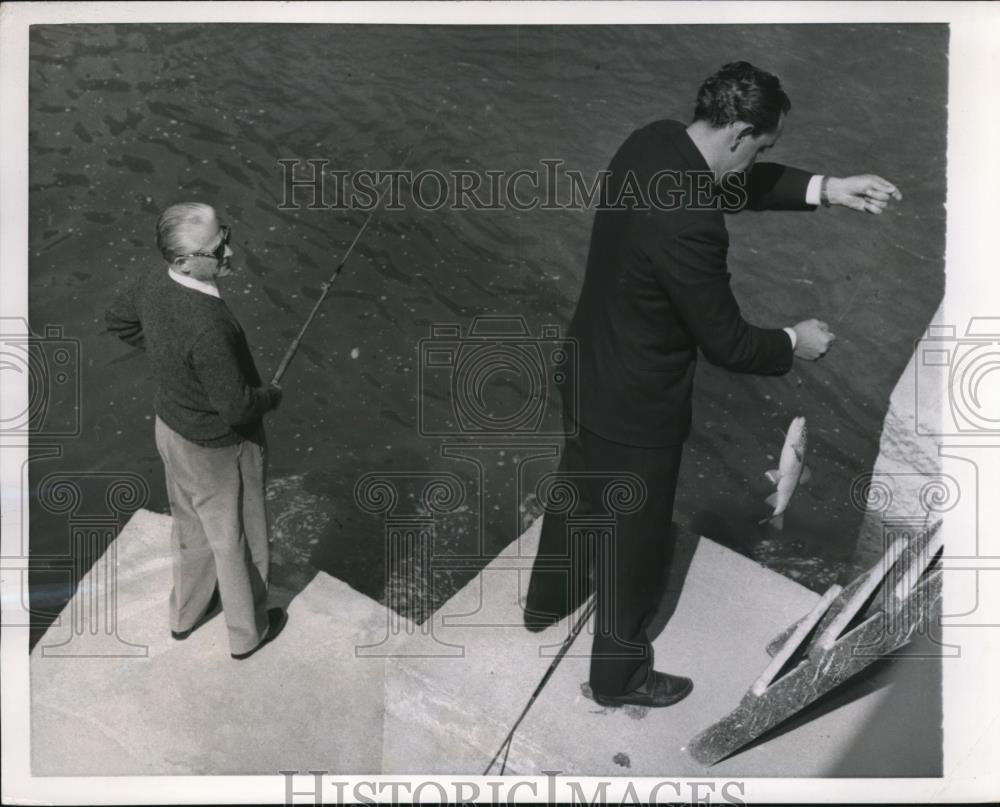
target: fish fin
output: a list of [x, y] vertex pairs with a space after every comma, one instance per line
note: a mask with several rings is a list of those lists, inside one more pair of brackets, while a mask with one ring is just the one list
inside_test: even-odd
[[771, 483], [776, 485], [781, 477], [780, 470], [778, 469], [772, 469], [765, 472], [766, 477]]
[[811, 471], [809, 467], [804, 465], [800, 476], [799, 483], [807, 483], [811, 480], [812, 475]]
[[771, 507], [776, 507], [777, 503], [777, 491], [768, 496], [765, 500], [766, 504]]

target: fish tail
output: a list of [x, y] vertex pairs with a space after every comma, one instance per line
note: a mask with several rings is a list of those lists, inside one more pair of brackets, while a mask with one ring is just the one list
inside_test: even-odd
[[778, 530], [783, 530], [784, 514], [780, 513], [778, 514], [766, 517], [757, 522], [761, 525], [768, 523]]

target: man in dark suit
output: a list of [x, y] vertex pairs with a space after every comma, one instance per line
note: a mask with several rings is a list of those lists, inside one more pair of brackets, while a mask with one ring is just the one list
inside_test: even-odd
[[[723, 213], [744, 209], [810, 210], [835, 204], [878, 215], [900, 191], [874, 174], [834, 179], [755, 159], [778, 141], [790, 103], [777, 78], [745, 62], [727, 64], [700, 87], [693, 123], [659, 120], [632, 133], [612, 159], [593, 228], [583, 289], [567, 335], [578, 343], [578, 378], [562, 387], [568, 436], [560, 470], [576, 487], [583, 509], [592, 511], [600, 504], [603, 484], [616, 477], [642, 480], [642, 504], [629, 512], [617, 515], [611, 547], [567, 545], [564, 517], [546, 515], [525, 608], [525, 623], [530, 630], [542, 630], [574, 610], [593, 589], [598, 603], [589, 679], [595, 700], [604, 705], [667, 706], [686, 696], [693, 689], [690, 679], [653, 670], [647, 627], [662, 594], [674, 497], [684, 440], [690, 432], [692, 390], [698, 350], [711, 362], [735, 372], [776, 375], [790, 371], [794, 358], [814, 360], [823, 355], [834, 337], [825, 323], [812, 319], [787, 328], [762, 328], [745, 322], [731, 290], [727, 268], [728, 235]], [[589, 570], [588, 558], [599, 558]]]

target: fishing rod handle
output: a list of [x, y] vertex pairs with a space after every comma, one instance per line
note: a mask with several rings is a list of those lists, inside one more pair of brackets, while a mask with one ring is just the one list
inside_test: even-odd
[[299, 340], [296, 339], [289, 350], [287, 351], [273, 377], [271, 383], [273, 385], [277, 385], [285, 372], [299, 344]]
[[272, 384], [277, 384], [285, 372], [300, 345], [305, 334], [311, 324], [323, 302], [324, 302], [331, 288], [332, 278], [331, 280], [321, 284], [321, 294], [314, 305], [304, 324], [286, 352], [272, 380]]

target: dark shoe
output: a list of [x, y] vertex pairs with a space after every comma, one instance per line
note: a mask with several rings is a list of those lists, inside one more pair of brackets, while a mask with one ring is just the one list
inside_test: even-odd
[[287, 614], [284, 609], [276, 607], [268, 610], [268, 629], [264, 637], [256, 647], [244, 653], [236, 654], [231, 654], [232, 658], [238, 660], [243, 660], [251, 656], [275, 638], [280, 633], [287, 623]]
[[656, 671], [652, 671], [646, 682], [643, 686], [621, 695], [608, 696], [593, 692], [594, 700], [602, 706], [613, 706], [634, 705], [652, 707], [663, 707], [673, 705], [687, 696], [693, 689], [692, 679]]
[[216, 586], [205, 611], [192, 627], [184, 631], [177, 632], [171, 631], [172, 638], [179, 641], [188, 638], [195, 630], [203, 625], [213, 616], [216, 609], [220, 603], [218, 586]]

